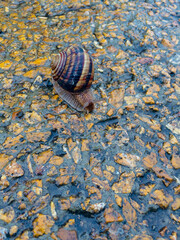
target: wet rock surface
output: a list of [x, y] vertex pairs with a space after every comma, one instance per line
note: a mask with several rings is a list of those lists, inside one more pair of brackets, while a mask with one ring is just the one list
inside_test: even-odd
[[[145, 1], [118, 1], [80, 0], [74, 1], [34, 0], [29, 2], [18, 0], [12, 1], [0, 1], [0, 198], [0, 239], [44, 239], [83, 240], [87, 239], [116, 240], [135, 240], [168, 239], [175, 240], [180, 237], [180, 190], [179, 125], [180, 61], [179, 44], [180, 28], [179, 23], [180, 6], [177, 0]], [[58, 97], [51, 84], [50, 55], [72, 44], [82, 45], [92, 56], [95, 68], [95, 77], [92, 89], [96, 98], [95, 111], [90, 114], [77, 113]]]

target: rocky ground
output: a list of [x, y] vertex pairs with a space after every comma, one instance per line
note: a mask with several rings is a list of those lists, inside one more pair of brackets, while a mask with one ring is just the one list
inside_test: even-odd
[[[179, 122], [180, 64], [179, 41], [180, 33], [180, 8], [178, 0], [119, 1], [81, 0], [60, 1], [56, 0], [38, 0], [26, 1], [20, 0], [6, 1], [0, 0], [0, 171], [0, 239], [23, 239], [86, 240], [90, 239], [109, 240], [177, 240], [180, 235], [180, 171], [179, 144], [180, 126]], [[66, 47], [75, 44], [84, 47], [92, 56], [95, 68], [95, 79], [92, 87], [96, 100], [96, 110], [90, 114], [78, 113], [61, 100], [52, 87], [51, 81], [50, 56]]]

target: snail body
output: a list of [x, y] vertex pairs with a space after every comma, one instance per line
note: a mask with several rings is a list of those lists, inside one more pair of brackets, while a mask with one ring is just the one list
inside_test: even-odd
[[60, 97], [68, 103], [72, 107], [78, 111], [86, 111], [91, 112], [94, 108], [94, 101], [92, 92], [90, 88], [92, 84], [94, 77], [94, 68], [92, 59], [88, 53], [82, 48], [77, 46], [72, 46], [52, 57], [51, 65], [52, 71], [52, 82], [56, 91]]

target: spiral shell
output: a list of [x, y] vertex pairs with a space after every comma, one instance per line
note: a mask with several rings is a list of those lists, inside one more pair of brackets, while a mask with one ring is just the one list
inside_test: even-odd
[[52, 69], [52, 81], [55, 89], [61, 98], [74, 108], [79, 111], [85, 111], [83, 110], [92, 111], [94, 108], [93, 97], [92, 92], [90, 89], [94, 76], [94, 68], [92, 59], [88, 53], [82, 48], [77, 46], [72, 46], [74, 47], [70, 47], [56, 55], [52, 57], [51, 67]]

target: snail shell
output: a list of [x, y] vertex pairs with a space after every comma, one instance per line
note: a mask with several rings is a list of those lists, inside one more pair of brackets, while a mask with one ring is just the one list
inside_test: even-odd
[[88, 53], [82, 48], [77, 46], [72, 46], [52, 57], [51, 65], [52, 71], [52, 82], [56, 91], [60, 97], [68, 103], [72, 107], [78, 111], [82, 111], [87, 110], [85, 111], [91, 112], [94, 108], [94, 101], [92, 92], [90, 88], [92, 84], [94, 77], [94, 68], [92, 59]]

